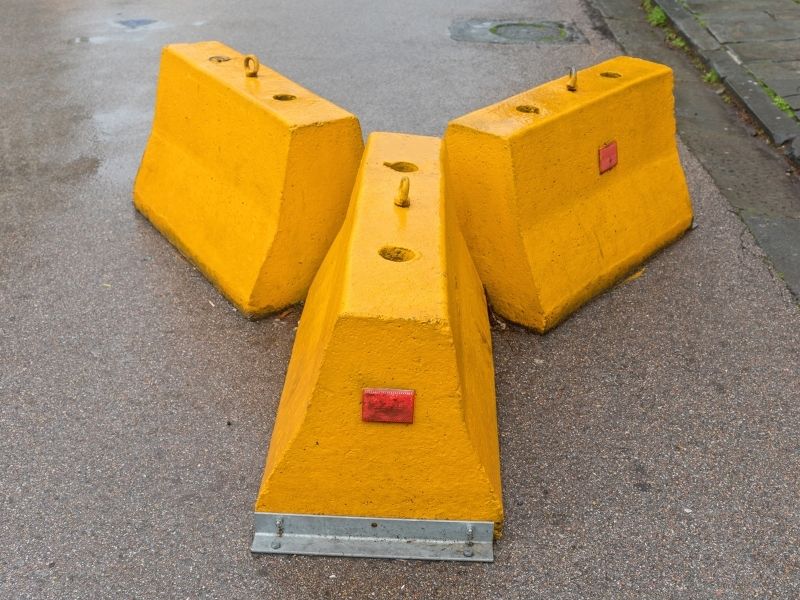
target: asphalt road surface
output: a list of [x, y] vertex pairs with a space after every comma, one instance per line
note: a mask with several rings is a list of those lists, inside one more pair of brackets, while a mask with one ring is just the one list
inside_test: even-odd
[[[506, 521], [493, 565], [250, 555], [252, 511], [299, 311], [253, 323], [242, 318], [131, 206], [132, 183], [149, 132], [160, 48], [169, 42], [217, 39], [247, 53], [360, 116], [365, 133], [381, 130], [440, 135], [448, 119], [619, 53], [578, 1], [314, 2], [18, 2], [0, 1], [0, 149], [0, 598], [99, 598], [795, 598], [800, 593], [800, 314], [793, 298], [700, 163], [683, 147], [682, 157], [696, 212], [697, 228], [649, 262], [642, 276], [605, 293], [547, 336], [496, 324], [494, 338]], [[517, 17], [574, 22], [586, 40], [567, 44], [487, 44], [451, 40], [447, 28], [455, 19]]]

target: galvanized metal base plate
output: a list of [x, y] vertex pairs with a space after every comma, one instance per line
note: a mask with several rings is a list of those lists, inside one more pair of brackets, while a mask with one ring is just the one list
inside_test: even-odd
[[256, 553], [324, 555], [381, 558], [493, 562], [493, 522], [480, 521], [418, 520], [294, 514], [264, 513], [256, 512], [255, 517], [255, 533], [251, 550]]

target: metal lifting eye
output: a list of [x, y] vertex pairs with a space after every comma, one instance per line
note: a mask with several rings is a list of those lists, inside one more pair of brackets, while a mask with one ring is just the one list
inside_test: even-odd
[[396, 206], [405, 208], [410, 206], [409, 192], [410, 188], [410, 182], [409, 177], [405, 176], [401, 179], [399, 187], [398, 192], [395, 198], [394, 203]]
[[566, 87], [568, 91], [573, 92], [577, 91], [577, 71], [574, 67], [570, 67], [569, 74], [569, 79]]
[[246, 77], [257, 77], [260, 65], [258, 58], [254, 55], [246, 55], [243, 60], [245, 72]]

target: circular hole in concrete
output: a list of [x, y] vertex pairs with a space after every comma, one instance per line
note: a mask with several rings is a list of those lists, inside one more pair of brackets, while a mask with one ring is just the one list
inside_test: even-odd
[[209, 57], [209, 61], [216, 63], [220, 63], [229, 61], [231, 58], [227, 56], [220, 55], [217, 55]]
[[521, 105], [516, 107], [516, 110], [523, 113], [534, 114], [539, 114], [541, 110], [537, 107], [532, 105]]
[[384, 162], [384, 166], [385, 166], [399, 172], [414, 172], [418, 170], [418, 166], [413, 163], [402, 161], [395, 162]]
[[288, 101], [295, 100], [296, 96], [289, 94], [278, 94], [273, 96], [273, 99], [280, 101]]
[[599, 73], [601, 77], [610, 78], [618, 78], [622, 77], [621, 73], [608, 71], [606, 72]]
[[411, 260], [416, 257], [416, 253], [413, 251], [402, 247], [394, 246], [385, 246], [379, 250], [379, 255], [386, 260], [393, 262], [405, 262]]

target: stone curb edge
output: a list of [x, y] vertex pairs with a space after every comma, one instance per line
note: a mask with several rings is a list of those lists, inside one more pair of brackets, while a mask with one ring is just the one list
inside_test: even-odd
[[779, 147], [786, 145], [786, 152], [789, 158], [800, 165], [800, 123], [792, 119], [774, 105], [752, 74], [746, 70], [737, 57], [729, 52], [703, 27], [696, 21], [692, 14], [675, 0], [653, 0], [664, 12], [674, 28], [686, 41], [707, 67], [715, 70], [728, 90], [743, 104], [753, 117], [763, 128], [773, 143]]

